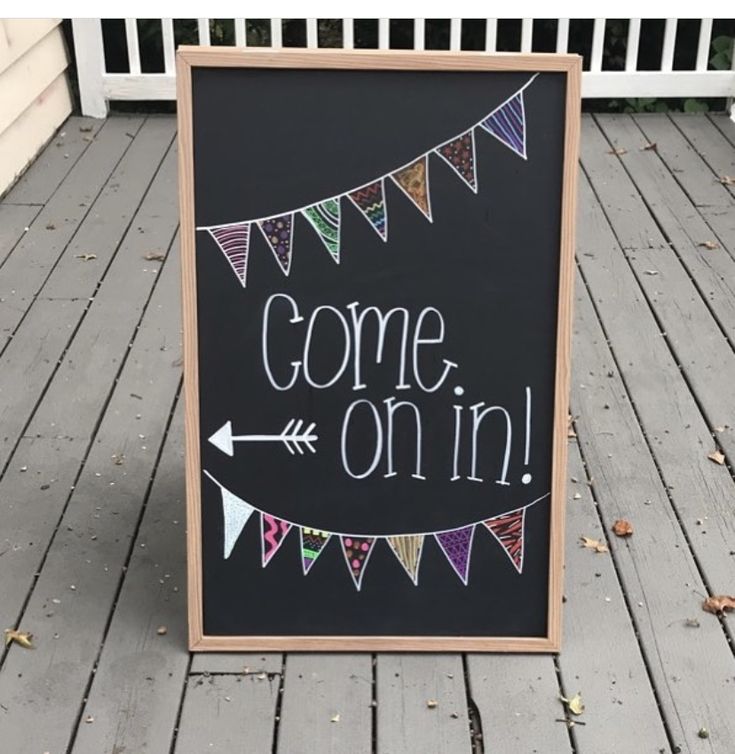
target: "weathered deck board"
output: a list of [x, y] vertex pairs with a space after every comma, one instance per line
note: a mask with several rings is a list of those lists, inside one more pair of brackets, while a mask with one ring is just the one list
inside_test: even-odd
[[[183, 464], [183, 404], [179, 401], [168, 435], [111, 622], [81, 718], [94, 717], [94, 724], [80, 725], [72, 750], [73, 754], [98, 754], [102, 752], [165, 752], [169, 750], [189, 665], [189, 655], [187, 651], [184, 495]], [[165, 634], [158, 634], [160, 628], [165, 629]]]
[[[274, 722], [279, 686], [279, 676], [262, 678], [252, 675], [213, 675], [208, 677], [197, 675], [189, 677], [174, 754], [202, 754], [209, 752], [224, 754], [239, 752], [268, 753], [272, 751], [275, 726]], [[304, 727], [295, 747], [286, 751], [296, 754], [328, 750], [314, 748], [310, 729]], [[345, 747], [344, 751], [353, 751]]]
[[[62, 185], [37, 216], [29, 229], [0, 270], [0, 334], [9, 335], [15, 330], [31, 301], [35, 297], [82, 221], [88, 215], [91, 206], [117, 164], [130, 146], [143, 121], [140, 117], [116, 118], [107, 122], [100, 135], [83, 154]], [[51, 225], [55, 226], [53, 231], [46, 228]]]
[[[608, 371], [590, 373], [589, 365], [606, 361], [607, 347], [587, 294], [582, 289], [577, 304], [577, 328], [587, 328], [590, 334], [576, 339], [573, 410], [578, 417], [579, 439], [605, 527], [609, 528], [617, 518], [631, 521], [636, 531], [630, 539], [609, 542], [636, 624], [644, 651], [674, 743], [693, 747], [699, 743], [697, 732], [701, 726], [710, 728], [710, 750], [727, 752], [735, 723], [725, 711], [735, 705], [735, 660], [719, 622], [701, 611], [701, 602], [706, 590], [632, 408], [630, 400], [614, 366]], [[580, 214], [580, 244], [589, 248], [589, 239], [597, 237], [597, 249], [605, 242], [600, 225], [590, 222], [589, 213]], [[629, 311], [628, 289], [617, 279], [620, 296], [610, 303], [619, 311]], [[639, 317], [638, 329], [631, 329], [627, 337], [645, 343], [645, 320]], [[701, 626], [693, 630], [686, 625], [687, 618], [701, 618]], [[700, 689], [709, 687], [713, 693], [704, 697]]]
[[[7, 655], [0, 678], [0, 700], [15, 713], [0, 719], [0, 735], [17, 754], [63, 750], [72, 736], [110, 614], [139, 519], [180, 378], [180, 370], [171, 363], [179, 354], [180, 307], [173, 305], [180, 281], [177, 264], [165, 265], [109, 405], [106, 410], [83, 469], [55, 535], [20, 622], [38, 637], [38, 649], [20, 654], [14, 646]], [[49, 724], [42, 727], [32, 723], [41, 713]], [[127, 325], [134, 331], [134, 320]]]
[[[667, 734], [659, 717], [656, 700], [624, 598], [610, 555], [581, 547], [579, 539], [583, 536], [604, 541], [613, 536], [601, 526], [577, 442], [571, 442], [569, 450], [569, 471], [570, 481], [567, 498], [565, 565], [565, 595], [563, 651], [558, 660], [566, 696], [581, 692], [586, 706], [585, 725], [573, 727], [577, 754], [617, 754], [628, 751], [655, 752], [668, 747]], [[606, 365], [585, 363], [585, 367], [604, 372]]]
[[469, 654], [467, 658], [470, 695], [477, 708], [482, 727], [482, 738], [486, 752], [517, 752], [566, 754], [573, 751], [566, 725], [554, 722], [563, 716], [563, 709], [559, 699], [560, 691], [552, 656], [545, 655], [489, 655]]
[[472, 754], [463, 664], [461, 656], [456, 654], [417, 655], [395, 654], [380, 654], [377, 659], [376, 671], [377, 727], [377, 754], [411, 754], [416, 751], [425, 754], [442, 754], [447, 751], [456, 754]]
[[74, 116], [68, 119], [52, 138], [47, 146], [4, 197], [3, 202], [7, 204], [18, 204], [41, 205], [47, 203], [92, 142], [109, 122], [90, 118]]
[[[730, 753], [735, 736], [735, 660], [723, 624], [700, 609], [705, 591], [732, 592], [735, 575], [735, 484], [729, 470], [705, 458], [717, 442], [735, 458], [735, 434], [713, 429], [732, 423], [735, 319], [735, 191], [718, 183], [717, 175], [735, 173], [735, 125], [713, 116], [596, 117], [585, 122], [578, 256], [582, 275], [576, 294], [573, 405], [580, 440], [570, 450], [567, 532], [565, 634], [561, 657], [481, 655], [381, 655], [353, 654], [188, 654], [185, 650], [181, 408], [167, 427], [179, 385], [179, 303], [177, 259], [159, 263], [143, 256], [170, 248], [177, 224], [173, 119], [116, 116], [84, 133], [73, 118], [0, 204], [0, 327], [15, 335], [0, 357], [0, 460], [10, 462], [1, 482], [0, 621], [36, 633], [36, 651], [4, 650], [0, 678], [0, 739], [13, 754], [173, 751], [177, 754], [241, 750], [298, 754], [309, 751], [366, 753], [535, 751], [586, 754], [672, 750]], [[588, 708], [568, 732], [559, 695], [580, 691]], [[611, 554], [597, 554], [578, 546], [578, 536], [609, 537]], [[609, 527], [617, 516], [630, 519], [636, 531], [628, 541], [610, 536]], [[706, 237], [718, 241], [720, 250], [696, 246]], [[98, 255], [86, 263], [76, 257], [85, 252]], [[647, 141], [657, 141], [657, 150], [640, 150]], [[609, 155], [611, 142], [628, 151]]]
[[291, 654], [286, 661], [283, 680], [284, 686], [276, 748], [277, 754], [294, 754], [313, 751], [322, 754], [368, 754], [372, 753], [372, 693], [373, 671], [371, 654]]

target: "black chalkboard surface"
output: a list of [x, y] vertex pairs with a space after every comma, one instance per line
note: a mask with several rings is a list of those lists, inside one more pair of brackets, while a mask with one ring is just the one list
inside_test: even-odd
[[577, 56], [492, 57], [467, 54], [272, 52], [182, 48], [178, 60], [184, 305], [191, 644], [193, 649], [414, 649], [549, 650], [558, 648], [569, 344], [573, 200], [578, 120], [579, 64]]

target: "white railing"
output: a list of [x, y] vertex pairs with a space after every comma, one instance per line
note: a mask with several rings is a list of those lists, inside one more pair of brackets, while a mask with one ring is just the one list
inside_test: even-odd
[[[701, 19], [694, 68], [690, 70], [673, 70], [677, 41], [677, 19], [666, 19], [658, 70], [637, 70], [640, 47], [650, 42], [641, 38], [641, 19], [629, 19], [624, 70], [605, 70], [602, 62], [607, 19], [594, 19], [590, 48], [584, 51], [589, 57], [589, 69], [583, 72], [582, 93], [584, 98], [697, 97], [735, 97], [735, 70], [710, 70], [709, 64], [713, 19]], [[146, 73], [142, 72], [137, 19], [126, 19], [125, 28], [129, 70], [125, 73], [109, 73], [106, 69], [102, 25], [100, 19], [74, 19], [73, 29], [82, 113], [96, 117], [105, 117], [110, 100], [175, 100], [174, 28], [173, 19], [161, 19], [161, 34], [164, 73]], [[533, 52], [534, 19], [522, 19], [519, 52]], [[556, 52], [568, 52], [570, 19], [557, 19]], [[449, 49], [459, 51], [462, 47], [462, 19], [451, 19], [449, 23]], [[486, 19], [485, 52], [496, 52], [498, 19]], [[390, 19], [378, 19], [377, 47], [381, 49], [390, 49]], [[425, 49], [426, 27], [424, 19], [413, 19], [413, 47], [418, 50]], [[270, 46], [277, 49], [283, 45], [282, 19], [269, 19]], [[342, 19], [342, 48], [354, 48], [355, 28], [353, 19]], [[305, 19], [306, 47], [314, 48], [319, 45], [317, 19]], [[247, 44], [246, 19], [234, 19], [234, 44], [244, 48]], [[202, 46], [210, 44], [210, 19], [197, 19], [198, 41]]]

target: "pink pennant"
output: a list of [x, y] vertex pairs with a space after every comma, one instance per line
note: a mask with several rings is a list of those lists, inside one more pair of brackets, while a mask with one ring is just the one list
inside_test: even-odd
[[261, 519], [262, 562], [263, 568], [267, 565], [279, 549], [293, 524], [266, 513], [261, 513]]
[[521, 509], [494, 517], [484, 522], [484, 524], [503, 548], [516, 570], [521, 574], [523, 567], [524, 545], [524, 528], [526, 507]]
[[224, 255], [243, 286], [246, 286], [247, 267], [250, 233], [250, 223], [238, 223], [233, 225], [212, 228], [208, 231]]
[[471, 548], [475, 530], [475, 524], [461, 528], [435, 534], [433, 535], [453, 568], [463, 583], [467, 586], [470, 562]]
[[343, 554], [354, 583], [358, 591], [360, 590], [362, 581], [366, 567], [375, 543], [375, 539], [367, 537], [340, 536]]

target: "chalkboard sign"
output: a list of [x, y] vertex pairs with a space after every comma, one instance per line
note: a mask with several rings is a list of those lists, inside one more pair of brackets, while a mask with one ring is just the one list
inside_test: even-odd
[[360, 649], [551, 651], [559, 647], [574, 201], [578, 127], [580, 62], [577, 56], [351, 51], [281, 51], [181, 48], [178, 59], [178, 89], [185, 354], [190, 642], [193, 650]]

